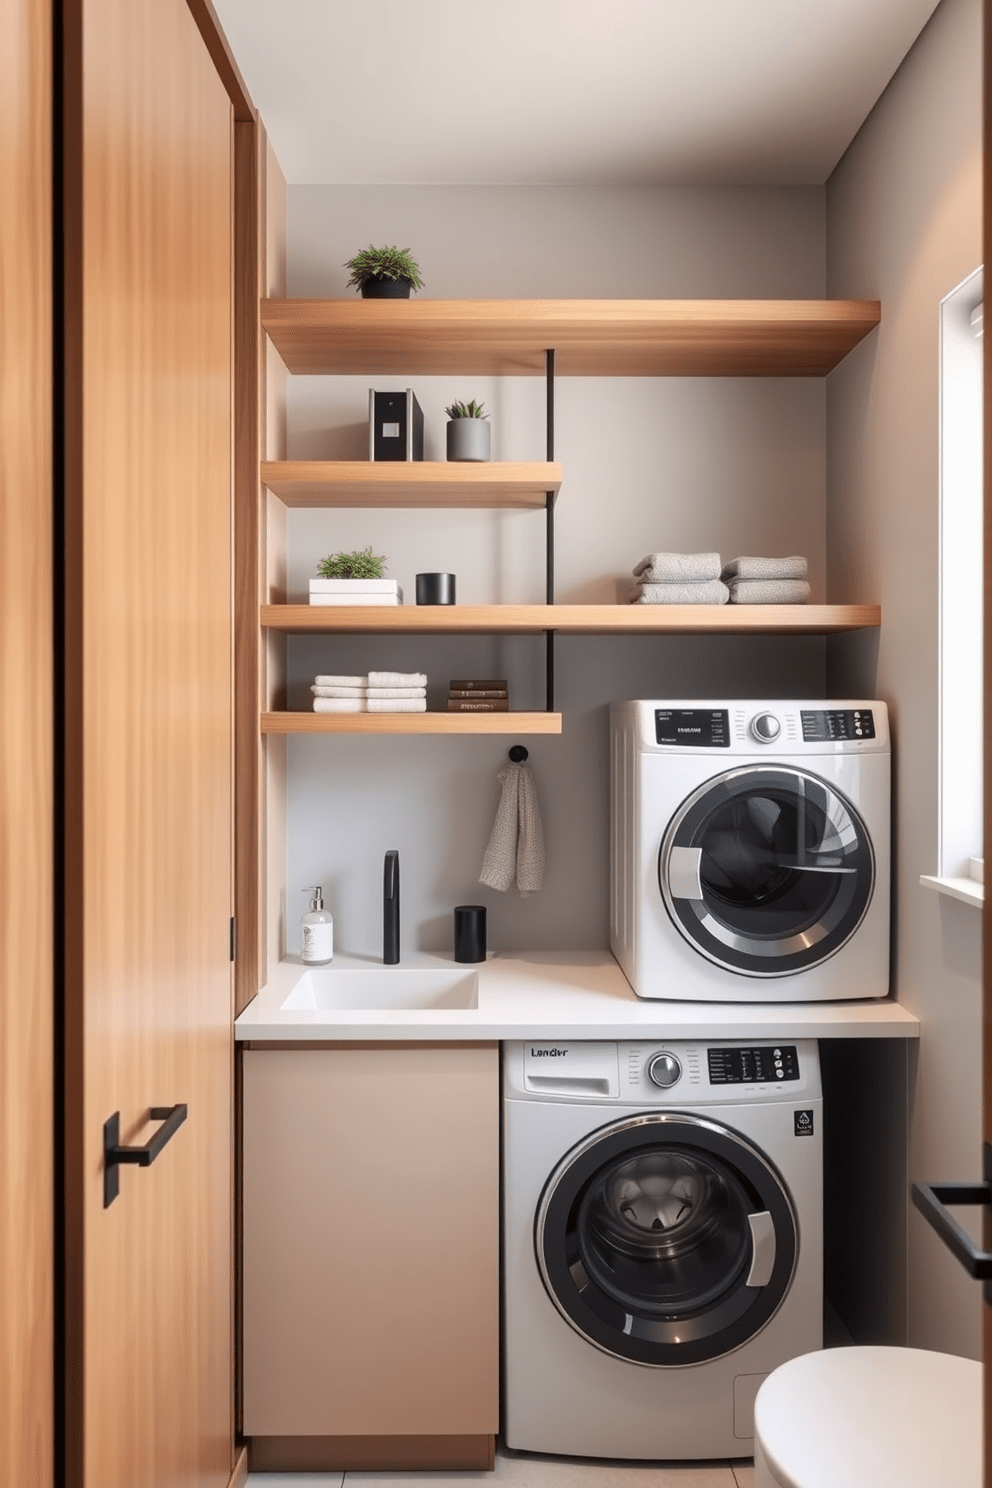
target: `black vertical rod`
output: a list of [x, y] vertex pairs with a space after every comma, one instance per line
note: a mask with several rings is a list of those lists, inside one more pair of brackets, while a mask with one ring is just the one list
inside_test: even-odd
[[[554, 460], [555, 437], [554, 405], [555, 383], [555, 353], [553, 349], [546, 349], [546, 458], [549, 463]], [[555, 493], [549, 490], [546, 494], [546, 604], [554, 604], [554, 507]], [[554, 712], [554, 630], [548, 629], [546, 633], [546, 711]]]

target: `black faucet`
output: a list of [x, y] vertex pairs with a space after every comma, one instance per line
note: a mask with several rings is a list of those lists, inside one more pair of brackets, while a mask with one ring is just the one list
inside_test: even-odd
[[399, 856], [397, 850], [390, 850], [385, 853], [383, 891], [383, 963], [387, 965], [397, 965], [400, 960], [400, 907]]

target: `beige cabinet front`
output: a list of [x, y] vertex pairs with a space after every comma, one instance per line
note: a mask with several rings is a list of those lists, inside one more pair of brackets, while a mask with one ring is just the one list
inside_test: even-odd
[[[322, 1438], [328, 1443], [323, 1460], [335, 1454], [327, 1439], [493, 1437], [498, 1423], [498, 1048], [494, 1045], [248, 1049], [243, 1056], [244, 1188], [243, 1426], [249, 1438]], [[258, 1451], [256, 1463], [316, 1464], [318, 1457]], [[369, 1459], [344, 1452], [353, 1465]]]

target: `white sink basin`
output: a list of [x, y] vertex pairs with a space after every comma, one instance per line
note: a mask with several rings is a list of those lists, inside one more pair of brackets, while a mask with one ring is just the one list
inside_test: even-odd
[[305, 972], [281, 1007], [285, 1011], [352, 1010], [383, 1010], [470, 1009], [478, 1007], [478, 979], [476, 970], [467, 968], [410, 968], [373, 965], [362, 969], [311, 969]]

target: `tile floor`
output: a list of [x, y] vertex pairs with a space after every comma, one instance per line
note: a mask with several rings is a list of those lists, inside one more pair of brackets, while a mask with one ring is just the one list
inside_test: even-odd
[[586, 1459], [566, 1459], [497, 1450], [495, 1472], [405, 1473], [350, 1472], [346, 1473], [250, 1474], [247, 1488], [359, 1488], [359, 1484], [379, 1488], [486, 1488], [486, 1484], [498, 1484], [510, 1488], [754, 1488], [754, 1470], [751, 1460], [635, 1464]]

